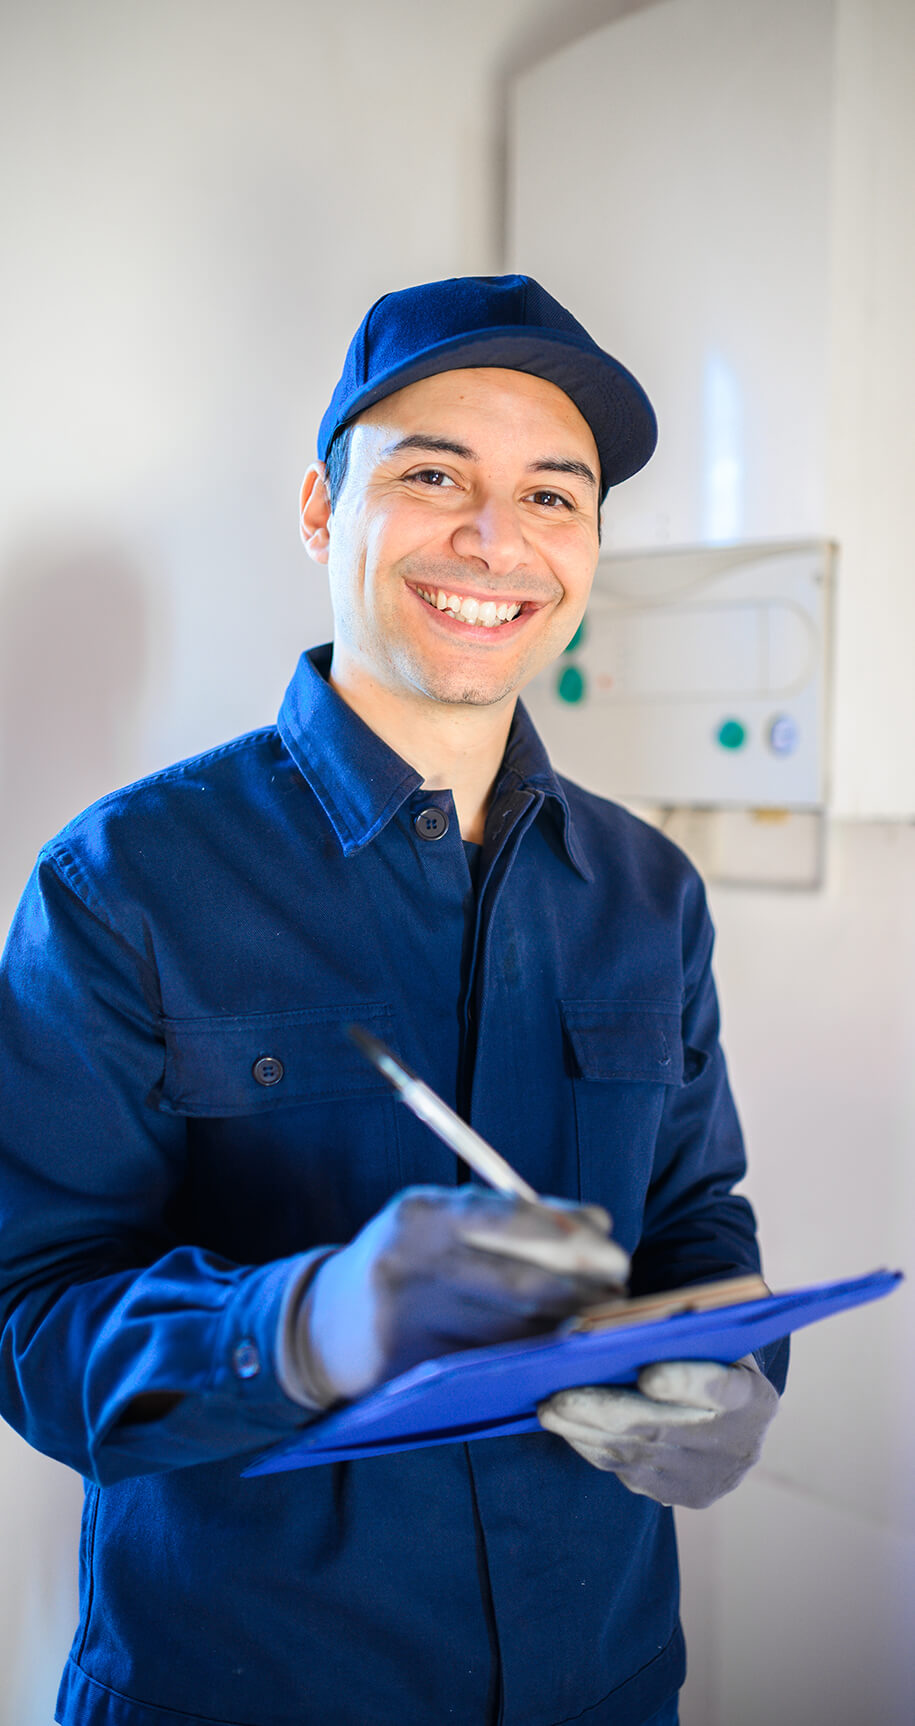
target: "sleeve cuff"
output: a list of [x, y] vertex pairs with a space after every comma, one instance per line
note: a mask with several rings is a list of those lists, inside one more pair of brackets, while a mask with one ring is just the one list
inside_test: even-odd
[[320, 1266], [339, 1248], [318, 1248], [302, 1257], [299, 1270], [289, 1280], [281, 1306], [277, 1330], [275, 1364], [276, 1377], [285, 1394], [308, 1412], [324, 1413], [335, 1399], [327, 1386], [323, 1386], [309, 1369], [302, 1345], [297, 1346], [296, 1332], [306, 1295]]
[[255, 1420], [300, 1424], [304, 1413], [323, 1413], [325, 1405], [297, 1378], [291, 1346], [293, 1326], [305, 1291], [324, 1259], [338, 1249], [332, 1245], [258, 1267], [245, 1276], [222, 1314], [209, 1388], [241, 1404]]

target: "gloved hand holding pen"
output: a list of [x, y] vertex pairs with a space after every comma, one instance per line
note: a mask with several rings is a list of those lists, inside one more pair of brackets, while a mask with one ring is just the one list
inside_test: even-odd
[[398, 1194], [350, 1242], [327, 1257], [305, 1289], [289, 1329], [291, 1347], [285, 1376], [294, 1380], [300, 1399], [321, 1407], [357, 1397], [424, 1360], [457, 1350], [544, 1333], [589, 1303], [621, 1291], [628, 1271], [628, 1255], [607, 1237], [608, 1217], [600, 1209], [552, 1199], [536, 1203], [466, 1184], [457, 1188], [415, 1187]]
[[304, 1273], [301, 1296], [283, 1321], [279, 1350], [283, 1380], [291, 1395], [315, 1408], [353, 1399], [424, 1360], [474, 1346], [526, 1337], [547, 1331], [584, 1306], [623, 1291], [630, 1266], [627, 1254], [608, 1238], [611, 1218], [599, 1206], [577, 1205], [562, 1199], [541, 1199], [520, 1175], [386, 1046], [359, 1026], [351, 1026], [348, 1033], [365, 1057], [384, 1075], [404, 1103], [497, 1191], [467, 1185], [456, 1188], [415, 1187], [397, 1194], [346, 1247], [333, 1251], [314, 1274]]

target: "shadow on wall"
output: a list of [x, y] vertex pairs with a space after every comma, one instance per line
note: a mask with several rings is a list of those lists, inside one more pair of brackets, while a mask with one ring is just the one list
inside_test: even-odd
[[[141, 574], [129, 555], [109, 538], [84, 535], [68, 541], [36, 538], [5, 558], [0, 573], [0, 926], [5, 929], [41, 844], [82, 807], [131, 775], [150, 655], [151, 607]], [[28, 1448], [6, 1428], [0, 1431], [0, 1603], [0, 1726], [47, 1726], [77, 1614], [76, 1585], [81, 1483], [75, 1474]]]
[[11, 914], [41, 844], [84, 806], [117, 785], [136, 757], [134, 739], [143, 701], [149, 657], [149, 604], [140, 572], [121, 548], [106, 539], [34, 542], [23, 546], [0, 570], [0, 806], [4, 839], [0, 851], [0, 911]]
[[77, 1560], [83, 1490], [79, 1475], [29, 1448], [8, 1429], [0, 1426], [0, 1548], [4, 1557], [0, 1569], [0, 1649], [3, 1677], [0, 1687], [0, 1726], [50, 1726], [60, 1677], [78, 1621]]

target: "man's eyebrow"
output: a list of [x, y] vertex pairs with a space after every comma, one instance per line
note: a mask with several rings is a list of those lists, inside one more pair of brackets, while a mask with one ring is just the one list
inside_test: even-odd
[[580, 461], [555, 457], [548, 457], [529, 465], [529, 471], [537, 473], [561, 473], [580, 478], [596, 490], [598, 483], [595, 474], [588, 465]]
[[432, 434], [417, 433], [409, 435], [386, 447], [382, 452], [382, 460], [404, 451], [413, 449], [453, 454], [463, 459], [474, 461], [479, 460], [478, 454], [468, 447], [453, 440]]

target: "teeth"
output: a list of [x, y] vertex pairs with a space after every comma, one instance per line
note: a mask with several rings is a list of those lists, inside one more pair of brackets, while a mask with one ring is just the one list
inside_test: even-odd
[[439, 611], [445, 611], [462, 621], [486, 628], [494, 628], [515, 618], [522, 609], [520, 604], [504, 602], [498, 605], [492, 601], [479, 601], [472, 597], [448, 593], [444, 590], [431, 590], [420, 587], [415, 589], [426, 602]]

